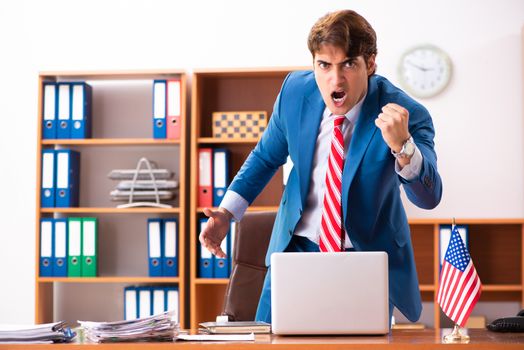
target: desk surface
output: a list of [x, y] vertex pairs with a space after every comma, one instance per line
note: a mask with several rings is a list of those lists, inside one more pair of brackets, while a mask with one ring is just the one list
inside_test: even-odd
[[[266, 349], [270, 346], [276, 349], [368, 349], [415, 349], [419, 350], [440, 349], [448, 350], [457, 348], [484, 349], [494, 350], [499, 349], [524, 349], [524, 333], [495, 333], [480, 329], [471, 329], [468, 334], [471, 338], [470, 344], [442, 344], [442, 334], [450, 333], [450, 328], [439, 331], [428, 329], [424, 330], [393, 330], [390, 334], [383, 336], [291, 336], [257, 335], [255, 342], [205, 342], [205, 350], [223, 349], [248, 350]], [[137, 349], [141, 350], [164, 349], [195, 349], [203, 347], [203, 342], [186, 342], [178, 341], [174, 343], [123, 343], [101, 344], [78, 343], [64, 344], [0, 344], [0, 349], [28, 349], [32, 350], [53, 348], [60, 349], [92, 350], [115, 349]]]

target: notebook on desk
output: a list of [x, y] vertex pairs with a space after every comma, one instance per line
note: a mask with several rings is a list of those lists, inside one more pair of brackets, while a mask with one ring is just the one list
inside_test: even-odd
[[198, 324], [207, 332], [213, 334], [233, 334], [256, 333], [256, 334], [263, 333], [270, 333], [271, 328], [270, 324], [264, 322], [250, 321], [238, 321], [234, 322], [206, 322]]
[[271, 293], [272, 333], [279, 334], [385, 334], [389, 332], [388, 277], [388, 261], [386, 252], [344, 252], [342, 253], [274, 253], [271, 257]]

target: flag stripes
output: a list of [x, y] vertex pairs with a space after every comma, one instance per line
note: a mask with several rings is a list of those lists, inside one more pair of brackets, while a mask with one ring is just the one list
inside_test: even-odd
[[454, 227], [450, 238], [450, 242], [447, 249], [442, 267], [437, 296], [437, 300], [443, 312], [454, 322], [464, 328], [470, 314], [479, 298], [481, 293], [481, 282], [474, 266], [472, 260], [456, 227]]

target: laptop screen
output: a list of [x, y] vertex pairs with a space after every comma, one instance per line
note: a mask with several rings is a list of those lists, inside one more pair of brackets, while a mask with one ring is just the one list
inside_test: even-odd
[[271, 260], [271, 295], [272, 331], [276, 334], [385, 334], [389, 332], [388, 262], [386, 252], [291, 253], [272, 253]]

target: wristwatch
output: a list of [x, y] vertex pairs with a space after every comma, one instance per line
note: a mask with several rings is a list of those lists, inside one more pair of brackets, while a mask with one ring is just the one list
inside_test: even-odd
[[391, 150], [391, 152], [395, 158], [401, 158], [399, 159], [407, 158], [411, 158], [415, 152], [416, 148], [412, 137], [409, 138], [409, 139], [405, 141], [401, 149], [398, 153], [393, 150]]

